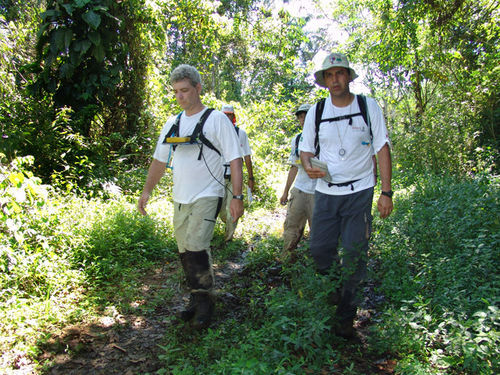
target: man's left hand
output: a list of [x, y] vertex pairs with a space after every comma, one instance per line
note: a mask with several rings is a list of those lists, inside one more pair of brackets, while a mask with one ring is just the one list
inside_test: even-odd
[[384, 195], [380, 195], [379, 199], [378, 200], [377, 207], [381, 218], [387, 218], [391, 213], [393, 209], [393, 204], [392, 199]]
[[243, 202], [242, 200], [233, 198], [230, 203], [230, 209], [231, 217], [233, 218], [233, 222], [235, 222], [243, 215], [244, 207]]

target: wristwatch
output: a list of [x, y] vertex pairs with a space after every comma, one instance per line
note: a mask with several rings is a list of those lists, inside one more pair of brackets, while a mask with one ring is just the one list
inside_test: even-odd
[[387, 191], [381, 191], [381, 195], [384, 195], [392, 199], [393, 195], [393, 191], [391, 190]]
[[242, 200], [244, 199], [244, 195], [242, 194], [240, 195], [233, 195], [233, 199], [237, 199]]

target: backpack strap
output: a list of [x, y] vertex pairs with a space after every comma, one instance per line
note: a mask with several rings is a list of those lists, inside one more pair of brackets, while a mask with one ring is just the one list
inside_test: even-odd
[[240, 128], [237, 126], [234, 127], [237, 134], [239, 137], [239, 134]]
[[190, 143], [196, 143], [198, 140], [201, 141], [202, 145], [200, 148], [200, 152], [198, 156], [198, 160], [200, 160], [202, 153], [203, 145], [205, 145], [220, 155], [222, 154], [216, 148], [205, 136], [202, 130], [205, 123], [207, 119], [214, 109], [209, 107], [202, 115], [195, 128], [191, 136]]
[[[171, 138], [169, 137], [175, 136], [175, 134], [179, 135], [180, 131], [179, 133], [180, 118], [183, 112], [180, 112], [177, 116], [175, 121], [167, 133], [164, 139], [163, 143], [167, 143], [167, 138]], [[173, 149], [175, 152], [176, 146], [176, 145], [173, 145]]]
[[298, 146], [300, 141], [301, 135], [302, 137], [302, 132], [300, 133], [296, 136], [295, 143], [295, 154], [298, 158], [299, 156], [299, 151]]
[[368, 127], [370, 134], [370, 139], [373, 140], [373, 135], [372, 131], [370, 118], [368, 113], [366, 96], [362, 95], [356, 95], [361, 114], [363, 118], [363, 119]]
[[320, 125], [322, 121], [321, 117], [324, 110], [325, 104], [326, 99], [324, 98], [317, 103], [315, 113], [315, 138], [314, 142], [315, 148], [315, 156], [318, 156], [320, 151], [319, 140], [319, 131]]

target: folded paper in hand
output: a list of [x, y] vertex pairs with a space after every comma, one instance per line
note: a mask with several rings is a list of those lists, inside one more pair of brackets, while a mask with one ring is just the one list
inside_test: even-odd
[[322, 171], [327, 173], [326, 174], [322, 179], [327, 182], [331, 182], [332, 180], [332, 178], [328, 170], [328, 167], [326, 163], [319, 160], [320, 159], [315, 158], [311, 158], [310, 160], [312, 168], [318, 168]]

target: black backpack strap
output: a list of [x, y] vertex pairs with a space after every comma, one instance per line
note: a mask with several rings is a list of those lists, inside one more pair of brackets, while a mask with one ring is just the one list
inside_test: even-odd
[[296, 136], [295, 143], [295, 154], [298, 158], [299, 156], [299, 151], [298, 146], [300, 141], [301, 135], [302, 137], [302, 132], [300, 133]]
[[322, 99], [317, 103], [315, 113], [315, 138], [314, 142], [315, 148], [316, 149], [315, 156], [318, 156], [320, 151], [319, 140], [319, 131], [320, 125], [322, 121], [321, 119], [325, 105], [325, 103], [326, 99]]
[[175, 136], [176, 133], [179, 134], [178, 129], [179, 129], [180, 119], [181, 116], [183, 112], [179, 113], [174, 123], [171, 127], [167, 133], [163, 142], [164, 143], [166, 143], [166, 139], [170, 137]]
[[367, 108], [367, 100], [365, 96], [363, 95], [356, 95], [361, 114], [364, 120], [368, 127], [370, 134], [370, 138], [373, 139], [373, 135], [371, 125], [371, 123]]
[[240, 128], [237, 126], [235, 126], [235, 130], [238, 136], [239, 136], [239, 134]]
[[214, 109], [209, 107], [202, 115], [195, 128], [191, 136], [191, 143], [196, 143], [199, 139], [202, 144], [198, 158], [200, 161], [202, 152], [203, 146], [204, 145], [221, 155], [221, 154], [205, 136], [202, 130], [205, 123], [207, 119]]
[[[166, 135], [164, 139], [163, 143], [167, 143], [167, 138], [174, 136], [175, 136], [175, 134], [179, 135], [179, 132], [180, 118], [183, 112], [182, 112], [178, 114], [176, 119], [174, 123], [169, 130]], [[173, 148], [175, 152], [176, 146], [177, 145], [173, 145]]]

